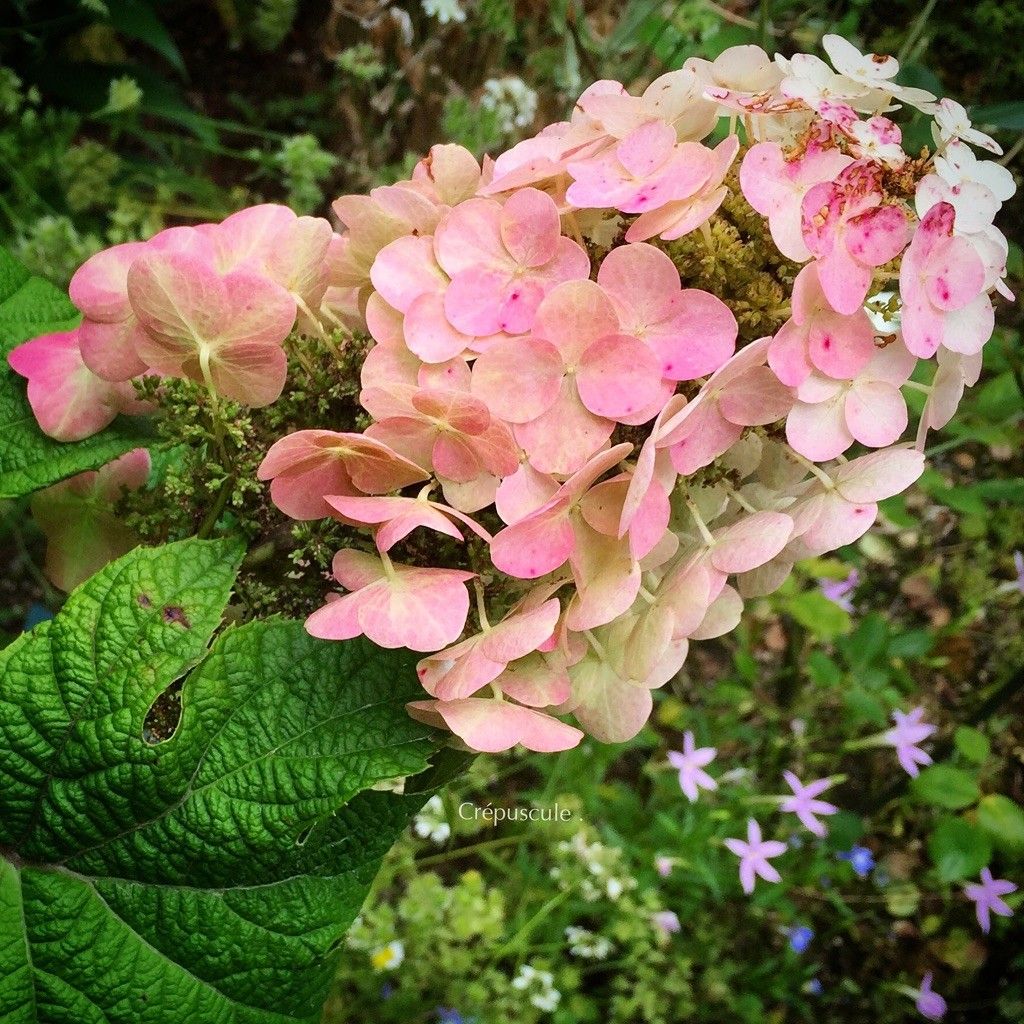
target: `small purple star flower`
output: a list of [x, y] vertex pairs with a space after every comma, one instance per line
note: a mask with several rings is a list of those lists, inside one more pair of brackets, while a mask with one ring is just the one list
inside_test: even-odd
[[837, 813], [839, 808], [831, 803], [815, 799], [833, 784], [829, 778], [814, 781], [804, 785], [795, 774], [784, 770], [783, 777], [794, 795], [782, 801], [781, 807], [782, 811], [795, 814], [803, 826], [817, 836], [822, 837], [826, 835], [827, 828], [815, 815], [831, 815]]
[[930, 1020], [940, 1020], [945, 1016], [947, 1009], [947, 1003], [942, 996], [932, 990], [931, 985], [933, 976], [931, 971], [924, 975], [920, 989], [917, 991], [915, 1005], [920, 1014]]
[[679, 771], [679, 785], [683, 792], [692, 803], [698, 799], [699, 787], [711, 791], [717, 789], [717, 782], [702, 769], [716, 757], [717, 749], [712, 747], [695, 748], [694, 734], [688, 730], [683, 737], [683, 752], [668, 751], [668, 762]]
[[836, 854], [837, 858], [849, 863], [859, 878], [866, 878], [876, 864], [871, 850], [865, 847], [855, 845], [848, 851], [843, 851]]
[[921, 749], [918, 744], [936, 731], [937, 726], [921, 721], [925, 710], [921, 707], [917, 707], [905, 714], [898, 710], [894, 710], [891, 715], [896, 725], [883, 735], [884, 742], [894, 747], [901, 765], [912, 778], [919, 774], [919, 765], [926, 765], [932, 762], [931, 756]]
[[672, 872], [674, 865], [674, 860], [670, 857], [662, 855], [655, 856], [654, 862], [657, 873], [663, 878], [668, 877]]
[[854, 612], [854, 607], [849, 596], [860, 583], [859, 572], [853, 568], [845, 579], [839, 581], [823, 579], [819, 582], [820, 589], [825, 597], [849, 613]]
[[1016, 892], [1017, 886], [1007, 880], [993, 878], [991, 870], [985, 867], [980, 873], [981, 883], [970, 883], [964, 886], [965, 895], [975, 903], [978, 922], [983, 932], [989, 933], [991, 925], [991, 913], [1007, 917], [1012, 916], [1013, 911], [1001, 897]]
[[769, 882], [779, 882], [781, 877], [778, 871], [769, 862], [769, 858], [776, 857], [787, 851], [786, 843], [771, 840], [763, 841], [760, 825], [752, 818], [748, 820], [746, 841], [730, 838], [724, 840], [725, 846], [733, 853], [740, 858], [739, 875], [744, 892], [749, 895], [753, 892], [757, 875]]

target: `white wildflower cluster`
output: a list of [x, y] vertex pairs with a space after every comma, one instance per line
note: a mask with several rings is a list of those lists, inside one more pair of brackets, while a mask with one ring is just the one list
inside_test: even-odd
[[603, 960], [609, 956], [613, 948], [611, 941], [606, 937], [580, 927], [570, 926], [565, 929], [565, 936], [569, 946], [569, 951], [572, 956], [582, 959]]
[[561, 999], [561, 993], [555, 988], [553, 975], [547, 970], [539, 970], [528, 964], [523, 964], [511, 984], [513, 989], [527, 993], [530, 1004], [542, 1011], [550, 1013], [556, 1009]]
[[559, 861], [550, 871], [550, 877], [555, 880], [562, 891], [575, 892], [586, 902], [594, 902], [606, 898], [614, 902], [626, 891], [636, 887], [636, 881], [621, 864], [621, 852], [617, 849], [606, 846], [597, 841], [589, 842], [584, 833], [578, 833], [570, 840], [561, 841], [556, 848], [556, 855]]
[[497, 117], [498, 127], [504, 135], [512, 135], [518, 130], [530, 126], [536, 117], [538, 100], [537, 93], [519, 77], [508, 76], [489, 80], [484, 83], [480, 103], [482, 109], [494, 112]]
[[413, 821], [413, 829], [416, 835], [423, 839], [429, 839], [436, 844], [441, 845], [447, 842], [451, 834], [451, 829], [446, 816], [443, 803], [439, 795], [434, 795], [426, 803]]

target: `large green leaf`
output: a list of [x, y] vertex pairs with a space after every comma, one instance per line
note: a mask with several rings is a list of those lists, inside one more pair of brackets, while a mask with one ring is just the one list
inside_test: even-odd
[[81, 442], [62, 443], [49, 438], [40, 431], [27, 401], [25, 383], [8, 365], [6, 355], [18, 344], [39, 334], [74, 328], [79, 314], [64, 294], [45, 280], [33, 276], [4, 250], [0, 248], [0, 498], [20, 497], [82, 471], [96, 468], [134, 448], [146, 444], [147, 436], [139, 420], [121, 416], [107, 429]]
[[[227, 628], [207, 647], [222, 617], [241, 553], [231, 542], [190, 540], [158, 549], [135, 549], [74, 591], [60, 613], [0, 653], [0, 1020], [7, 1024], [287, 1024], [318, 1020], [335, 953], [384, 854], [425, 798], [370, 787], [427, 769], [433, 731], [407, 717], [403, 704], [417, 690], [413, 655], [376, 649], [366, 641], [331, 643], [311, 639], [298, 622], [277, 619]], [[177, 724], [169, 698], [183, 678]], [[161, 725], [153, 717], [154, 702], [165, 718]]]

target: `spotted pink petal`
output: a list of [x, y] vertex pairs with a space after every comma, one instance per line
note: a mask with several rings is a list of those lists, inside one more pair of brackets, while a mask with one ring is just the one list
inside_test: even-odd
[[906, 215], [902, 209], [896, 206], [882, 206], [851, 219], [847, 227], [846, 244], [849, 251], [858, 261], [872, 267], [878, 267], [894, 259], [906, 246], [910, 234]]
[[567, 561], [575, 546], [575, 536], [568, 515], [568, 503], [563, 500], [545, 510], [541, 510], [501, 530], [494, 538], [490, 547], [491, 560], [500, 571], [521, 579], [536, 579], [559, 568]]
[[640, 341], [627, 335], [615, 334], [599, 339], [584, 352], [576, 378], [580, 398], [586, 408], [596, 415], [612, 419], [627, 417], [650, 406], [651, 402], [660, 394], [662, 377], [658, 360], [650, 349]]

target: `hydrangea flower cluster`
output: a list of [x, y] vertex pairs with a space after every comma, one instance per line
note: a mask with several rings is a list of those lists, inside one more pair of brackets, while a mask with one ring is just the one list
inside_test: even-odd
[[[1003, 293], [1007, 244], [992, 220], [1015, 186], [1005, 167], [977, 157], [971, 146], [999, 152], [956, 103], [896, 84], [897, 62], [825, 36], [831, 66], [809, 54], [772, 60], [756, 46], [733, 47], [713, 62], [692, 59], [636, 96], [614, 81], [597, 81], [579, 98], [570, 117], [481, 165], [461, 146], [436, 145], [407, 180], [336, 200], [342, 230], [272, 205], [245, 210], [218, 225], [169, 229], [146, 243], [118, 246], [87, 261], [72, 281], [71, 296], [85, 317], [77, 332], [30, 341], [12, 355], [44, 430], [66, 439], [94, 432], [133, 399], [126, 382], [147, 373], [196, 379], [211, 393], [254, 406], [275, 401], [286, 381], [284, 342], [293, 330], [323, 333], [327, 321], [367, 332], [374, 341], [362, 369], [360, 402], [371, 422], [361, 433], [315, 422], [273, 444], [259, 471], [279, 509], [298, 521], [333, 517], [367, 539], [337, 552], [332, 569], [343, 589], [307, 620], [310, 634], [337, 641], [364, 634], [380, 646], [418, 651], [425, 698], [409, 705], [413, 716], [450, 730], [472, 749], [554, 751], [575, 746], [586, 732], [609, 743], [633, 737], [651, 714], [653, 692], [680, 671], [691, 643], [734, 629], [745, 601], [778, 588], [796, 562], [851, 543], [872, 526], [880, 501], [907, 488], [922, 472], [924, 435], [950, 421], [963, 390], [978, 379], [982, 347], [993, 330], [992, 293]], [[791, 291], [779, 330], [738, 346], [737, 302], [690, 285], [674, 259], [677, 241], [691, 234], [711, 247], [713, 218], [736, 188], [776, 250], [781, 284]], [[934, 151], [908, 155], [891, 114], [905, 106], [933, 115]], [[915, 448], [901, 441], [909, 421], [901, 389], [909, 382], [929, 392]], [[416, 531], [431, 531], [430, 558], [407, 540]], [[910, 382], [922, 361], [933, 361], [930, 383]]]

